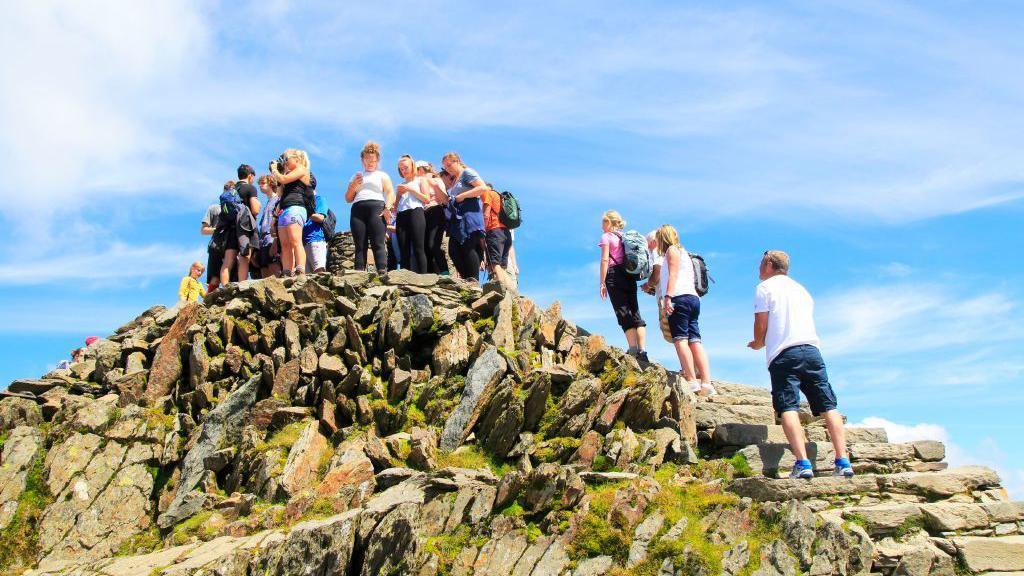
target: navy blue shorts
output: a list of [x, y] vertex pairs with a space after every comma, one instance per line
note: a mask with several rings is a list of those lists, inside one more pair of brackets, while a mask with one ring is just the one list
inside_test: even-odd
[[833, 390], [829, 382], [825, 365], [818, 349], [811, 345], [799, 345], [784, 349], [768, 366], [771, 379], [773, 408], [778, 416], [787, 411], [799, 411], [800, 391], [806, 396], [812, 412], [815, 416], [837, 408], [837, 401]]
[[693, 295], [679, 295], [671, 298], [672, 310], [667, 319], [670, 332], [674, 341], [688, 340], [690, 343], [702, 341], [699, 329], [698, 322], [700, 311], [700, 301], [698, 297]]

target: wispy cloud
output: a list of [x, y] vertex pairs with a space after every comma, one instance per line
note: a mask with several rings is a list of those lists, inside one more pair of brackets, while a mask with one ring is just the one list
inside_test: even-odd
[[128, 279], [134, 284], [153, 277], [184, 276], [193, 261], [206, 262], [206, 251], [198, 246], [188, 247], [153, 244], [134, 246], [114, 244], [102, 250], [82, 252], [72, 248], [62, 255], [25, 262], [17, 266], [0, 268], [0, 286], [20, 286], [81, 281], [116, 284]]

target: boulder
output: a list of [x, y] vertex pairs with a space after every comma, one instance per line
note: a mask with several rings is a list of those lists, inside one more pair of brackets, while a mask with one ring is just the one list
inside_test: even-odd
[[437, 451], [438, 441], [437, 436], [431, 429], [425, 428], [413, 428], [410, 433], [411, 437], [410, 441], [411, 449], [408, 458], [409, 465], [416, 469], [425, 470], [431, 470], [437, 467]]
[[190, 303], [179, 310], [173, 323], [161, 340], [154, 356], [144, 397], [147, 404], [151, 405], [155, 403], [158, 398], [168, 395], [182, 375], [182, 366], [181, 347], [187, 330], [201, 318], [203, 307], [197, 303]]
[[507, 370], [507, 363], [498, 351], [492, 347], [488, 347], [473, 363], [466, 377], [465, 384], [459, 404], [448, 418], [445, 423], [440, 442], [441, 450], [450, 452], [459, 446], [464, 440], [475, 423], [471, 419], [477, 408], [477, 403], [486, 388], [493, 386], [497, 383]]
[[29, 426], [18, 426], [11, 431], [0, 451], [0, 530], [6, 527], [13, 519], [17, 510], [19, 499], [25, 487], [26, 478], [40, 450], [43, 446], [43, 436], [40, 430]]
[[953, 542], [967, 568], [974, 573], [989, 571], [999, 572], [1024, 571], [1024, 536], [1005, 536], [996, 538], [972, 537], [961, 537], [953, 538]]
[[192, 492], [199, 484], [205, 469], [204, 459], [224, 446], [235, 442], [242, 426], [246, 423], [249, 412], [256, 400], [260, 377], [257, 375], [229, 394], [227, 398], [208, 414], [202, 424], [196, 442], [186, 455], [181, 465], [182, 475], [178, 485], [175, 497], [165, 512], [158, 517], [157, 523], [161, 528], [166, 529], [195, 514], [202, 506], [206, 498], [201, 492]]
[[37, 426], [43, 422], [43, 417], [42, 410], [36, 402], [25, 398], [15, 397], [0, 398], [0, 431], [11, 430], [20, 426]]
[[325, 453], [330, 446], [326, 438], [320, 433], [318, 422], [310, 421], [303, 429], [300, 435], [291, 448], [280, 479], [280, 486], [289, 496], [293, 496], [312, 486], [317, 478], [321, 461]]

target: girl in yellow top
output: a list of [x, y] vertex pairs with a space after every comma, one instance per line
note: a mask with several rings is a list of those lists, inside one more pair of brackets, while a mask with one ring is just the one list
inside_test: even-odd
[[187, 302], [200, 301], [206, 294], [205, 286], [197, 279], [204, 273], [204, 267], [198, 260], [192, 264], [188, 275], [182, 279], [179, 289], [179, 300], [183, 302]]

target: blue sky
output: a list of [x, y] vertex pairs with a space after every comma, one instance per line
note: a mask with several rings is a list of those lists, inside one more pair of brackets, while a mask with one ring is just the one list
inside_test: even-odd
[[[517, 237], [523, 291], [544, 304], [560, 299], [569, 317], [621, 344], [608, 304], [597, 297], [599, 214], [613, 207], [642, 233], [666, 221], [677, 226], [687, 247], [706, 256], [716, 283], [703, 304], [702, 326], [715, 377], [767, 386], [762, 354], [747, 351], [758, 256], [768, 247], [789, 251], [794, 275], [815, 294], [824, 354], [843, 407], [853, 422], [885, 422], [895, 438], [936, 437], [948, 441], [954, 463], [981, 462], [997, 467], [1015, 494], [1024, 497], [1024, 426], [1017, 415], [1024, 401], [1024, 269], [1022, 262], [1024, 202], [1024, 82], [1016, 71], [1024, 54], [1021, 7], [1013, 3], [725, 2], [702, 6], [674, 2], [598, 3], [519, 3], [482, 9], [472, 3], [377, 3], [338, 8], [333, 2], [6, 3], [0, 49], [10, 56], [0, 63], [0, 152], [8, 167], [0, 191], [0, 382], [43, 373], [87, 335], [107, 333], [151, 305], [173, 303], [177, 282], [205, 246], [197, 231], [203, 211], [240, 161], [260, 167], [288, 146], [308, 149], [321, 191], [346, 223], [340, 184], [358, 169], [358, 149], [370, 137], [382, 143], [387, 169], [405, 152], [435, 162], [450, 149], [500, 188], [513, 190], [523, 203], [525, 223]], [[669, 347], [652, 337], [651, 352], [672, 367], [675, 358]], [[646, 301], [644, 314], [654, 324], [654, 303]]]

